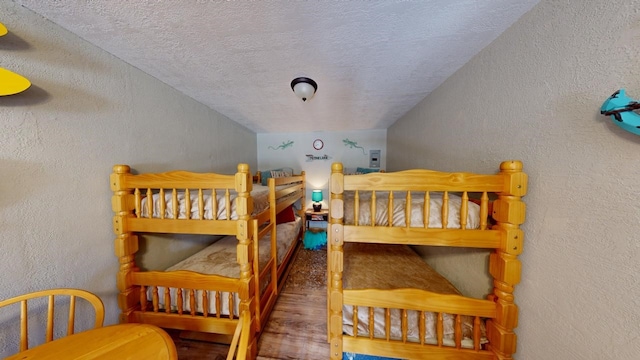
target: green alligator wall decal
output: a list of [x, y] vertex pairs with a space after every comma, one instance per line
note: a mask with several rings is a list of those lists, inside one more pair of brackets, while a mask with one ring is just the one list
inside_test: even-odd
[[357, 142], [349, 140], [348, 138], [342, 140], [345, 146], [350, 146], [350, 148], [357, 148], [361, 149], [364, 155], [366, 155], [365, 149], [362, 147], [357, 145]]
[[283, 150], [289, 147], [292, 147], [294, 143], [294, 141], [292, 140], [287, 141], [289, 142], [284, 142], [280, 145], [276, 147], [270, 146], [268, 146], [269, 149], [276, 150]]

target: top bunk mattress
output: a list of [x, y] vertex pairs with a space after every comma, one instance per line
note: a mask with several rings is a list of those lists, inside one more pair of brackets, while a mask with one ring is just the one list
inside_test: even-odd
[[[425, 212], [428, 212], [428, 228], [443, 228], [442, 216], [444, 203], [443, 194], [438, 192], [429, 193], [428, 204], [425, 211], [425, 192], [411, 192], [410, 221], [410, 227], [425, 228]], [[391, 211], [389, 207], [389, 192], [381, 191], [375, 193], [375, 226], [383, 226], [406, 227], [406, 192], [393, 192], [393, 199]], [[446, 229], [461, 229], [461, 216], [462, 198], [454, 194], [448, 194], [447, 206]], [[372, 224], [372, 213], [371, 208], [373, 196], [371, 191], [359, 191], [358, 196], [358, 225], [364, 226]], [[345, 191], [344, 200], [344, 225], [355, 225], [355, 217], [354, 213], [356, 202], [355, 191]], [[467, 209], [466, 229], [476, 229], [480, 227], [480, 206], [472, 201], [466, 201]], [[389, 225], [389, 212], [393, 223]]]
[[[234, 190], [229, 192], [229, 198], [231, 205], [230, 216], [227, 216], [227, 202], [225, 190], [216, 190], [215, 215], [214, 212], [214, 206], [211, 192], [203, 194], [204, 210], [204, 219], [209, 220], [237, 220], [236, 203], [237, 194]], [[200, 219], [199, 200], [198, 192], [194, 191], [189, 194], [190, 204], [190, 208], [189, 217], [187, 217], [186, 206], [186, 197], [184, 191], [180, 191], [176, 194], [178, 205], [178, 219]], [[254, 184], [251, 193], [251, 197], [253, 200], [253, 214], [257, 214], [269, 208], [269, 187], [258, 184]], [[172, 190], [164, 192], [165, 210], [164, 218], [169, 219], [173, 219], [173, 211], [174, 203]], [[159, 193], [155, 193], [152, 197], [153, 218], [161, 218], [161, 198]], [[141, 203], [141, 217], [145, 218], [149, 218], [149, 214], [148, 197], [144, 197]], [[276, 190], [287, 187], [287, 185], [276, 186]]]

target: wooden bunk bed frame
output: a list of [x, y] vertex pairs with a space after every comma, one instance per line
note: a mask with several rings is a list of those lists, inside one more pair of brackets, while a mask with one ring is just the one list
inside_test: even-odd
[[[254, 207], [251, 195], [253, 179], [247, 164], [238, 164], [236, 174], [195, 173], [182, 171], [133, 175], [128, 165], [115, 165], [110, 178], [112, 192], [113, 224], [115, 235], [115, 253], [119, 260], [119, 271], [117, 275], [118, 303], [121, 310], [120, 323], [133, 322], [154, 324], [161, 327], [222, 335], [221, 339], [235, 345], [239, 342], [238, 354], [254, 360], [257, 355], [257, 337], [264, 326], [284, 282], [283, 277], [304, 229], [288, 251], [280, 267], [276, 263], [276, 214], [299, 200], [305, 204], [305, 173], [289, 177], [269, 179], [269, 208], [252, 216]], [[236, 256], [240, 271], [238, 278], [202, 274], [191, 271], [141, 271], [135, 265], [135, 255], [138, 250], [138, 233], [156, 233], [234, 235], [238, 238]], [[193, 218], [187, 214], [185, 219], [178, 216], [178, 206], [173, 206], [173, 218], [164, 218], [166, 203], [161, 201], [161, 217], [141, 216], [142, 198], [152, 198], [152, 194], [161, 194], [157, 197], [163, 200], [165, 191], [172, 193], [197, 194], [200, 218]], [[222, 315], [218, 304], [214, 314], [208, 314], [207, 308], [201, 313], [196, 311], [196, 290], [202, 290], [202, 303], [207, 303], [207, 291], [215, 295], [219, 305], [221, 293], [229, 293], [229, 304], [233, 296], [239, 298], [239, 316], [234, 316], [231, 304], [228, 315]], [[204, 195], [207, 191], [214, 194], [224, 191], [226, 204], [226, 220], [204, 219]], [[258, 240], [271, 231], [271, 256], [262, 270], [254, 259], [258, 251]], [[169, 291], [158, 294], [158, 287], [177, 289], [177, 309], [159, 309], [158, 302], [159, 298], [170, 304]], [[231, 218], [230, 193], [236, 192], [235, 204], [236, 218]], [[147, 301], [147, 287], [153, 288], [153, 301]], [[190, 310], [183, 309], [182, 303], [186, 298], [190, 302]], [[270, 279], [261, 296], [260, 284]], [[303, 218], [303, 209], [299, 209], [298, 215]], [[150, 200], [148, 214], [153, 212]], [[173, 204], [177, 204], [177, 198], [173, 197]], [[192, 205], [188, 200], [185, 209]]]
[[[520, 200], [527, 192], [527, 178], [520, 161], [506, 161], [501, 163], [499, 173], [492, 175], [456, 172], [452, 173], [423, 170], [416, 170], [360, 175], [344, 175], [342, 163], [333, 163], [330, 184], [330, 217], [328, 233], [328, 335], [331, 359], [342, 359], [343, 352], [407, 359], [511, 359], [516, 350], [516, 335], [513, 330], [517, 325], [518, 309], [514, 301], [513, 288], [520, 282], [521, 264], [517, 257], [522, 251], [524, 236], [519, 226], [525, 220], [525, 204]], [[490, 249], [489, 272], [493, 279], [493, 290], [486, 300], [453, 295], [444, 295], [417, 289], [399, 289], [391, 290], [363, 289], [353, 290], [343, 289], [343, 262], [344, 258], [343, 245], [348, 242], [479, 248]], [[442, 192], [445, 203], [449, 193], [461, 194], [460, 228], [453, 229], [447, 228], [448, 206], [442, 206], [443, 228], [412, 227], [409, 219], [404, 226], [358, 225], [358, 205], [354, 203], [354, 224], [345, 225], [345, 191], [352, 191], [357, 199], [359, 193], [369, 193], [375, 198], [376, 192], [404, 192], [407, 196], [407, 203], [411, 203], [411, 192], [424, 192], [426, 201], [429, 193]], [[343, 330], [343, 305], [352, 305], [356, 314], [357, 306], [370, 310], [373, 317], [373, 308], [398, 309], [406, 316], [406, 311], [431, 312], [438, 315], [437, 344], [406, 341], [406, 320], [402, 324], [403, 341], [391, 339], [387, 327], [385, 340], [369, 336], [349, 336]], [[474, 320], [473, 348], [462, 348], [461, 343], [460, 316], [471, 316]], [[468, 199], [475, 196], [480, 206], [480, 227], [476, 229], [465, 229]], [[442, 331], [442, 313], [455, 315], [455, 346], [444, 346]], [[480, 345], [480, 320], [485, 321], [487, 344]], [[376, 202], [371, 201], [371, 215], [375, 220]], [[426, 219], [423, 223], [428, 224], [429, 209], [426, 205]], [[420, 338], [424, 339], [424, 327], [420, 328]], [[487, 221], [490, 210], [493, 224]], [[411, 210], [407, 205], [404, 214], [409, 214]], [[368, 334], [374, 333], [372, 328]]]

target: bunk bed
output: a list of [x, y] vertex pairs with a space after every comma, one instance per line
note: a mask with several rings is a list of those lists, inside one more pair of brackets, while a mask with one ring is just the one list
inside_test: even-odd
[[[520, 161], [504, 161], [498, 174], [450, 173], [427, 170], [416, 170], [358, 175], [345, 175], [342, 163], [333, 163], [330, 181], [330, 210], [328, 236], [328, 337], [331, 359], [342, 359], [346, 354], [406, 359], [511, 359], [516, 347], [517, 307], [514, 302], [513, 289], [520, 280], [521, 265], [517, 257], [522, 252], [523, 232], [518, 226], [524, 222], [525, 205], [520, 198], [526, 194], [527, 178]], [[488, 272], [493, 279], [493, 290], [484, 300], [462, 296], [454, 286], [427, 265], [410, 246], [439, 246], [490, 249]]]
[[[182, 171], [133, 175], [128, 165], [115, 165], [110, 178], [112, 192], [113, 226], [116, 235], [115, 252], [120, 264], [117, 279], [120, 322], [148, 323], [167, 328], [219, 334], [223, 340], [232, 341], [232, 335], [242, 333], [240, 344], [247, 344], [246, 348], [239, 348], [238, 353], [254, 359], [257, 354], [257, 337], [261, 331], [283, 285], [286, 270], [303, 232], [302, 210], [295, 214], [294, 203], [305, 201], [305, 173], [268, 179], [267, 186], [254, 183], [247, 164], [239, 164], [235, 174], [197, 173]], [[223, 235], [220, 239], [201, 251], [164, 271], [142, 271], [136, 266], [135, 257], [138, 250], [138, 235], [148, 233]], [[280, 224], [281, 218], [289, 218], [291, 213], [291, 218]]]

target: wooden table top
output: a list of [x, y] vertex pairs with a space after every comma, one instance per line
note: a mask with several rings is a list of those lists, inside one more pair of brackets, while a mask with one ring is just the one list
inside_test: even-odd
[[63, 360], [72, 359], [110, 359], [123, 360], [127, 359], [172, 360], [178, 359], [176, 348], [171, 338], [165, 331], [158, 327], [146, 324], [119, 324], [86, 331], [54, 340], [8, 357], [4, 360], [49, 359]]

